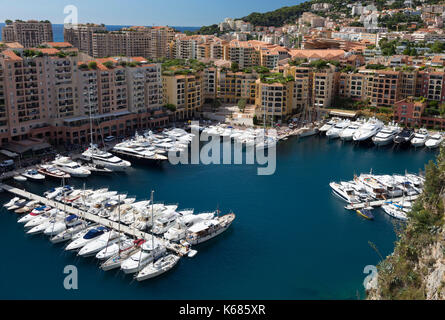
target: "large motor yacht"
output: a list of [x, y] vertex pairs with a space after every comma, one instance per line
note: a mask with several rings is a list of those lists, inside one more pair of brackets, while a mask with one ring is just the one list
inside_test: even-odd
[[108, 152], [100, 150], [96, 146], [92, 145], [83, 154], [82, 152], [82, 157], [86, 160], [104, 166], [104, 167], [114, 171], [124, 171], [128, 169], [131, 165], [130, 161], [123, 160], [116, 156], [115, 156]]

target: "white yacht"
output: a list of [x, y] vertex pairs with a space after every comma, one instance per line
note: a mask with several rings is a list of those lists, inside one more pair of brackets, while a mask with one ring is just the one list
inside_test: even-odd
[[93, 163], [101, 165], [113, 171], [124, 171], [128, 169], [131, 165], [130, 161], [123, 160], [118, 157], [111, 154], [105, 151], [99, 149], [93, 145], [81, 154], [83, 158], [88, 161], [92, 161]]
[[350, 141], [353, 139], [353, 135], [357, 129], [359, 129], [362, 124], [363, 126], [363, 121], [359, 120], [352, 122], [343, 130], [339, 133], [339, 138], [343, 141]]
[[45, 213], [43, 213], [25, 223], [24, 227], [27, 228], [31, 228], [38, 225], [46, 222], [50, 220], [52, 216], [56, 214], [57, 213], [57, 209], [55, 208], [50, 210]]
[[360, 199], [356, 196], [355, 191], [355, 190], [352, 186], [345, 182], [343, 182], [340, 184], [333, 182], [329, 184], [333, 191], [335, 195], [336, 195], [348, 203], [356, 203], [360, 202]]
[[329, 120], [329, 121], [319, 128], [319, 132], [323, 134], [324, 133], [325, 133], [330, 129], [336, 125], [340, 120], [339, 118], [333, 118]]
[[426, 140], [425, 145], [427, 148], [432, 149], [438, 148], [444, 140], [444, 136], [439, 133], [436, 133], [432, 135]]
[[31, 169], [26, 171], [21, 175], [31, 180], [35, 180], [38, 181], [46, 179], [44, 178], [46, 177], [42, 174], [38, 173], [38, 171], [34, 169]]
[[339, 138], [340, 133], [348, 127], [350, 123], [350, 120], [343, 120], [345, 121], [340, 121], [338, 122], [326, 132], [326, 136], [330, 139], [334, 139]]
[[353, 136], [353, 140], [357, 142], [360, 142], [365, 141], [371, 138], [379, 132], [383, 127], [383, 122], [374, 118], [371, 118], [366, 122], [358, 129], [354, 132]]
[[377, 133], [372, 139], [373, 143], [377, 146], [384, 146], [393, 143], [395, 136], [396, 136], [400, 133], [402, 129], [398, 126], [394, 124], [384, 126], [382, 130]]
[[67, 226], [64, 220], [54, 219], [49, 223], [49, 224], [45, 230], [44, 229], [44, 234], [48, 236], [54, 236], [66, 230], [67, 228]]
[[108, 259], [121, 251], [124, 251], [134, 246], [134, 241], [130, 239], [126, 238], [122, 238], [120, 242], [119, 241], [108, 245], [96, 254], [96, 258], [100, 260]]
[[311, 136], [315, 135], [319, 133], [319, 128], [312, 124], [305, 126], [300, 129], [298, 136], [300, 138]]
[[129, 157], [133, 157], [138, 159], [153, 160], [167, 160], [167, 157], [164, 156], [156, 153], [156, 152], [148, 150], [146, 147], [143, 147], [136, 144], [132, 143], [132, 141], [126, 141], [128, 142], [123, 142], [115, 145], [113, 149], [115, 152]]
[[235, 218], [235, 213], [230, 213], [215, 219], [205, 220], [194, 225], [188, 229], [188, 234], [186, 238], [186, 241], [191, 244], [194, 245], [204, 242], [220, 234], [229, 228]]
[[411, 143], [413, 147], [422, 147], [426, 144], [425, 143], [429, 136], [429, 132], [426, 129], [422, 128], [417, 132], [416, 132], [411, 140]]
[[142, 244], [145, 243], [145, 240], [139, 239], [140, 240], [135, 240], [133, 241], [133, 245], [126, 249], [122, 249], [118, 251], [119, 252], [109, 258], [100, 266], [102, 270], [106, 271], [111, 270], [117, 268], [121, 266], [121, 263], [140, 251], [141, 249]]
[[118, 233], [114, 231], [110, 231], [103, 234], [92, 241], [88, 243], [84, 246], [81, 249], [78, 253], [79, 256], [87, 257], [89, 256], [96, 255], [99, 251], [103, 249], [109, 245], [117, 242], [124, 239]]
[[179, 262], [180, 258], [179, 256], [173, 254], [169, 254], [160, 258], [156, 261], [150, 263], [139, 272], [134, 278], [138, 281], [142, 281], [148, 279], [153, 278], [162, 274], [170, 270]]
[[154, 239], [151, 239], [142, 244], [140, 252], [136, 252], [127, 259], [121, 263], [121, 268], [126, 274], [135, 272], [139, 271], [155, 259], [165, 254], [166, 250], [165, 246], [162, 245], [159, 241]]
[[404, 221], [408, 219], [407, 215], [406, 214], [403, 210], [403, 207], [397, 204], [393, 203], [389, 203], [381, 206], [381, 207], [384, 211], [386, 213], [390, 216], [397, 219], [402, 220]]
[[91, 229], [81, 237], [78, 238], [74, 240], [70, 243], [68, 245], [65, 249], [66, 251], [79, 249], [80, 248], [84, 246], [88, 243], [94, 240], [98, 237], [107, 232], [109, 232], [105, 227], [99, 226], [99, 227]]
[[186, 237], [188, 228], [189, 228], [195, 224], [205, 220], [210, 220], [214, 218], [215, 212], [209, 213], [203, 213], [195, 215], [193, 214], [187, 214], [182, 216], [176, 221], [177, 223], [172, 227], [168, 229], [166, 233], [162, 236], [167, 240], [176, 242], [181, 240]]
[[47, 211], [51, 210], [51, 207], [47, 206], [39, 206], [35, 208], [30, 212], [30, 213], [20, 218], [17, 222], [20, 223], [26, 223], [39, 216], [42, 214], [46, 213]]
[[370, 174], [360, 174], [360, 176], [354, 178], [354, 181], [361, 186], [366, 189], [366, 190], [373, 198], [378, 199], [386, 199], [387, 195], [387, 193], [385, 187], [380, 183]]
[[58, 243], [70, 240], [72, 239], [73, 235], [77, 234], [82, 231], [86, 229], [88, 224], [84, 221], [78, 220], [78, 224], [77, 224], [54, 236], [49, 240], [53, 243]]
[[53, 230], [55, 227], [60, 228], [60, 225], [55, 225], [59, 222], [63, 222], [63, 213], [59, 213], [58, 215], [49, 219], [44, 221], [44, 222], [37, 225], [33, 227], [29, 230], [28, 229], [27, 234], [36, 234], [41, 233], [47, 230], [47, 229], [51, 230], [49, 231], [50, 233], [52, 228]]
[[91, 171], [90, 171], [76, 162], [72, 161], [69, 157], [56, 157], [56, 158], [52, 163], [60, 170], [64, 172], [69, 173], [72, 177], [76, 177], [81, 178], [88, 177], [91, 173]]

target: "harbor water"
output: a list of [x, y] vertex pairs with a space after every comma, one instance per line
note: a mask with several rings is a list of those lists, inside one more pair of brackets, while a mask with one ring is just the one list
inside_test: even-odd
[[[301, 139], [291, 138], [277, 146], [277, 166], [275, 174], [268, 176], [257, 176], [257, 165], [172, 165], [165, 163], [160, 167], [136, 164], [126, 173], [107, 176], [92, 176], [84, 180], [70, 179], [69, 184], [79, 187], [85, 182], [87, 188], [105, 187], [135, 196], [140, 200], [149, 198], [151, 189], [155, 189], [155, 200], [167, 203], [179, 203], [179, 208], [195, 208], [195, 213], [212, 211], [219, 207], [223, 214], [232, 210], [238, 215], [231, 227], [218, 237], [194, 247], [199, 253], [193, 258], [184, 257], [174, 269], [160, 277], [139, 283], [116, 269], [106, 272], [99, 269], [98, 261], [92, 258], [80, 258], [71, 252], [65, 252], [62, 244], [53, 245], [44, 235], [32, 236], [26, 235], [21, 224], [16, 223], [17, 215], [1, 207], [0, 220], [0, 240], [2, 252], [0, 267], [0, 299], [355, 299], [364, 297], [363, 279], [369, 274], [363, 273], [365, 266], [378, 264], [380, 256], [369, 243], [373, 243], [382, 257], [392, 252], [396, 238], [394, 221], [380, 209], [375, 209], [375, 220], [370, 221], [344, 209], [345, 203], [332, 194], [329, 181], [351, 180], [354, 173], [370, 172], [386, 174], [410, 172], [417, 173], [430, 159], [434, 159], [436, 151], [366, 147], [316, 136]], [[78, 271], [78, 290], [64, 289], [64, 268], [68, 265], [75, 265]], [[18, 185], [39, 195], [58, 183], [49, 180], [42, 183], [28, 181]], [[1, 192], [0, 203], [5, 203], [12, 196]]]

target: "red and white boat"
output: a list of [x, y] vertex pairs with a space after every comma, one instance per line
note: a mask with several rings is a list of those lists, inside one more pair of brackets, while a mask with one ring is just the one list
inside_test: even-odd
[[42, 165], [38, 168], [38, 172], [46, 176], [56, 178], [63, 179], [61, 178], [67, 179], [71, 177], [70, 174], [67, 173], [60, 170], [53, 166], [49, 165]]

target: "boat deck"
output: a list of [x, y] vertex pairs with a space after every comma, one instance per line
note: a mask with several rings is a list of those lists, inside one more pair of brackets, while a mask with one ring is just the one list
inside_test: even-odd
[[356, 203], [352, 204], [348, 204], [348, 205], [344, 207], [349, 210], [355, 210], [363, 208], [370, 206], [373, 207], [377, 207], [381, 206], [387, 202], [390, 201], [395, 202], [404, 201], [402, 200], [410, 201], [415, 200], [420, 196], [418, 195], [412, 195], [414, 196], [409, 196], [393, 198], [389, 198], [385, 200], [377, 200], [366, 202]]
[[[152, 234], [135, 229], [117, 222], [112, 221], [106, 218], [97, 216], [70, 206], [66, 204], [43, 197], [24, 190], [19, 189], [5, 184], [0, 184], [0, 188], [17, 196], [31, 200], [36, 200], [45, 205], [59, 208], [67, 213], [74, 214], [88, 220], [113, 229], [118, 231], [120, 228], [120, 231], [131, 236], [142, 239], [150, 239]], [[185, 246], [173, 243], [162, 238], [155, 236], [155, 238], [167, 248], [181, 256], [187, 255], [189, 251]]]

